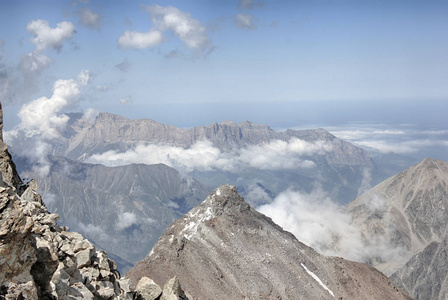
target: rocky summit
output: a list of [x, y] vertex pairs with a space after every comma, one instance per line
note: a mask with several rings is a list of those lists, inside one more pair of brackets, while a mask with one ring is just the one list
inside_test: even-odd
[[150, 277], [161, 286], [176, 275], [189, 299], [412, 299], [408, 295], [393, 285], [389, 279], [377, 270], [367, 265], [333, 257], [325, 257], [297, 240], [291, 233], [287, 232], [247, 204], [232, 185], [223, 185], [208, 196], [204, 202], [193, 209], [167, 229], [145, 259], [137, 264], [126, 276], [135, 284], [144, 276]]

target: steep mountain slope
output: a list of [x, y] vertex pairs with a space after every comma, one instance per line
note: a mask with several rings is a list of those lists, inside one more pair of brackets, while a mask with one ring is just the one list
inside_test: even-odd
[[394, 241], [397, 246], [403, 246], [411, 252], [420, 251], [433, 241], [439, 241], [445, 236], [448, 223], [448, 169], [448, 162], [428, 158], [416, 165], [384, 181], [349, 204], [348, 207], [354, 216], [354, 222], [368, 239], [372, 239], [376, 235], [387, 235]]
[[422, 251], [415, 255], [401, 268], [390, 277], [393, 282], [407, 292], [412, 295], [418, 300], [430, 299], [437, 300], [443, 300], [448, 298], [448, 239], [446, 238], [439, 242], [432, 242]]
[[68, 225], [74, 230], [78, 231], [85, 235], [99, 247], [116, 256], [121, 271], [125, 271], [139, 260], [145, 256], [169, 224], [176, 220], [198, 203], [209, 193], [206, 189], [196, 180], [162, 164], [152, 165], [135, 164], [118, 167], [107, 167], [100, 165], [85, 164], [60, 157], [49, 157], [51, 163], [50, 174], [44, 177], [38, 177], [39, 190], [49, 209], [54, 212], [59, 214], [61, 218], [60, 223]]
[[371, 262], [379, 269], [392, 276], [393, 281], [417, 299], [446, 299], [447, 291], [446, 275], [448, 271], [448, 265], [445, 261], [447, 252], [448, 206], [448, 162], [428, 158], [416, 165], [388, 179], [376, 186], [370, 191], [364, 194], [347, 206], [353, 214], [353, 223], [359, 228], [370, 243], [380, 242], [387, 244], [387, 248], [402, 249], [399, 254], [390, 257], [384, 256], [382, 261]]
[[223, 185], [212, 193], [206, 200], [168, 228], [146, 258], [140, 262], [126, 275], [135, 283], [143, 276], [149, 276], [161, 285], [174, 275], [178, 276], [183, 288], [194, 299], [412, 299], [394, 286], [387, 277], [371, 267], [339, 258], [324, 257], [300, 242], [291, 234], [284, 231], [270, 219], [256, 211], [246, 203], [233, 186]]

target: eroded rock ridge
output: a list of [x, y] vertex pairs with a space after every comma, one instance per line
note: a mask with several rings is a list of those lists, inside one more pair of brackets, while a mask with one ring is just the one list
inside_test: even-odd
[[160, 284], [176, 275], [188, 296], [193, 299], [412, 299], [407, 294], [396, 288], [388, 278], [372, 267], [340, 258], [328, 257], [319, 254], [309, 247], [300, 242], [290, 233], [283, 230], [270, 219], [253, 209], [237, 192], [235, 186], [223, 185], [208, 196], [206, 200], [168, 228], [145, 259], [137, 264], [127, 275], [134, 284], [143, 276], [147, 276]]

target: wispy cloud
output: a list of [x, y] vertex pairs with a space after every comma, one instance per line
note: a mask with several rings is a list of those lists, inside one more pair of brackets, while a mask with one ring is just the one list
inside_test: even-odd
[[340, 138], [349, 141], [370, 151], [384, 154], [393, 153], [397, 154], [416, 155], [420, 153], [425, 153], [432, 148], [440, 148], [439, 152], [446, 147], [448, 140], [448, 130], [444, 129], [417, 129], [408, 125], [374, 124], [365, 124], [327, 128], [331, 133]]
[[253, 30], [256, 28], [255, 23], [255, 19], [253, 15], [241, 14], [236, 14], [238, 15], [234, 16], [234, 24], [237, 28], [244, 29], [248, 29]]
[[63, 22], [57, 23], [56, 27], [52, 28], [47, 20], [38, 19], [30, 21], [26, 27], [27, 31], [33, 36], [30, 40], [36, 47], [32, 52], [21, 55], [17, 68], [7, 68], [0, 64], [0, 95], [2, 101], [11, 103], [17, 101], [23, 103], [29, 100], [32, 95], [39, 91], [39, 80], [42, 74], [48, 67], [52, 61], [49, 57], [44, 54], [47, 49], [53, 49], [60, 52], [64, 43], [72, 38], [76, 32], [74, 25], [70, 22]]
[[123, 62], [120, 63], [115, 66], [117, 68], [122, 72], [127, 72], [131, 68], [131, 64], [126, 57]]
[[142, 49], [155, 46], [161, 44], [165, 39], [161, 31], [155, 30], [150, 30], [146, 32], [142, 32], [127, 30], [118, 38], [118, 45], [122, 48], [127, 48]]
[[101, 29], [101, 16], [98, 14], [87, 8], [83, 8], [85, 9], [82, 9], [78, 12], [80, 16], [80, 24], [89, 28], [99, 30]]
[[117, 230], [123, 230], [132, 226], [138, 223], [137, 220], [137, 218], [135, 214], [131, 212], [123, 212], [118, 215], [118, 218], [115, 226]]
[[128, 104], [132, 102], [132, 98], [131, 96], [127, 96], [123, 98], [120, 98], [119, 100], [120, 104], [124, 105]]

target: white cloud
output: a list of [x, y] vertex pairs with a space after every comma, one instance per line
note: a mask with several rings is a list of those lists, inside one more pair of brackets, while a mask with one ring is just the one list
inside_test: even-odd
[[275, 140], [266, 144], [249, 146], [245, 149], [241, 149], [239, 154], [240, 160], [252, 167], [260, 169], [274, 170], [277, 169], [293, 169], [299, 167], [313, 167], [314, 163], [308, 160], [303, 160], [302, 156], [319, 155], [323, 155], [332, 149], [332, 146], [321, 141], [318, 141], [314, 143], [307, 142], [294, 137], [290, 141]]
[[163, 163], [174, 168], [187, 171], [197, 170], [206, 171], [217, 169], [232, 172], [237, 172], [248, 167], [267, 170], [289, 169], [300, 168], [309, 168], [314, 167], [314, 163], [304, 158], [311, 155], [322, 155], [331, 150], [331, 146], [320, 141], [315, 143], [311, 143], [295, 138], [288, 141], [275, 140], [266, 144], [249, 146], [249, 147], [226, 152], [222, 152], [209, 141], [201, 141], [196, 143], [187, 149], [163, 144], [137, 145], [135, 148], [123, 153], [115, 151], [108, 151], [104, 153], [92, 155], [87, 161], [94, 163], [99, 163], [111, 166], [124, 165], [132, 163], [141, 163], [150, 164]]
[[117, 230], [123, 230], [132, 226], [133, 225], [138, 223], [137, 220], [137, 218], [135, 214], [130, 212], [125, 212], [118, 215], [118, 219], [116, 224], [115, 226]]
[[150, 15], [151, 19], [156, 26], [158, 28], [163, 31], [170, 30], [182, 40], [188, 48], [196, 49], [206, 47], [209, 41], [206, 35], [206, 29], [200, 22], [192, 17], [189, 13], [183, 12], [173, 6], [164, 7], [156, 5], [149, 5], [144, 7]]
[[50, 28], [48, 21], [39, 19], [38, 20], [34, 20], [27, 24], [27, 30], [35, 37], [29, 40], [36, 45], [36, 51], [42, 51], [48, 48], [52, 48], [59, 51], [63, 47], [63, 42], [72, 38], [75, 33], [74, 25], [70, 22], [65, 21], [58, 23], [55, 28]]
[[17, 154], [28, 158], [37, 164], [35, 171], [44, 176], [49, 172], [49, 164], [47, 157], [51, 150], [50, 142], [58, 139], [62, 137], [61, 133], [66, 127], [69, 117], [63, 113], [63, 110], [78, 105], [80, 98], [80, 87], [88, 83], [90, 76], [88, 71], [82, 71], [79, 75], [77, 79], [60, 79], [55, 82], [53, 86], [53, 95], [49, 98], [45, 97], [41, 97], [22, 106], [18, 114], [21, 121], [14, 129], [5, 133], [5, 138]]
[[86, 8], [79, 11], [81, 18], [80, 23], [85, 26], [89, 28], [95, 29], [99, 30], [101, 26], [101, 19], [100, 15], [97, 14]]
[[373, 136], [378, 137], [390, 136], [395, 137], [401, 135], [406, 135], [406, 132], [403, 130], [387, 129], [383, 130], [372, 128], [365, 128], [367, 129], [362, 129], [342, 130], [338, 129], [334, 130], [330, 130], [330, 132], [341, 139], [348, 140], [354, 140], [372, 138]]
[[156, 30], [151, 30], [147, 32], [141, 32], [135, 31], [127, 30], [118, 38], [118, 45], [123, 48], [129, 48], [142, 49], [155, 46], [161, 44], [165, 39], [160, 31]]
[[23, 88], [20, 89], [20, 92], [27, 96], [33, 94], [39, 90], [39, 82], [38, 80], [44, 70], [50, 65], [51, 61], [48, 57], [44, 55], [37, 52], [33, 52], [26, 54], [22, 55], [19, 64], [19, 68], [23, 76]]
[[400, 142], [393, 142], [381, 140], [376, 140], [374, 141], [360, 141], [355, 143], [357, 144], [372, 149], [380, 153], [389, 153], [406, 154], [415, 153], [419, 151], [423, 148], [439, 145], [444, 142], [440, 141], [422, 140], [416, 140]]
[[376, 236], [374, 240], [368, 241], [364, 239], [360, 231], [351, 223], [352, 219], [351, 215], [340, 206], [331, 201], [328, 197], [326, 193], [319, 189], [308, 194], [289, 190], [280, 194], [271, 204], [264, 205], [258, 208], [259, 211], [273, 219], [273, 221], [281, 226], [286, 230], [294, 234], [298, 240], [310, 246], [319, 252], [326, 255], [339, 256], [352, 260], [364, 262], [394, 257], [399, 258], [403, 253], [403, 249], [399, 249], [391, 245], [389, 237], [383, 236]]
[[362, 193], [366, 192], [371, 189], [371, 184], [372, 178], [371, 169], [366, 167], [365, 167], [362, 172], [363, 177], [359, 188], [358, 191], [358, 195], [362, 194]]
[[340, 138], [349, 141], [370, 151], [385, 154], [391, 153], [426, 157], [429, 151], [432, 155], [440, 155], [444, 152], [445, 143], [448, 139], [448, 131], [445, 129], [420, 129], [408, 124], [399, 124], [395, 125], [387, 124], [357, 124], [355, 125], [329, 128], [329, 132]]
[[234, 25], [238, 28], [244, 29], [248, 29], [252, 30], [255, 29], [255, 20], [253, 16], [252, 15], [236, 14], [238, 15], [234, 16]]
[[46, 68], [49, 64], [51, 61], [47, 56], [38, 53], [32, 52], [33, 53], [26, 54], [21, 56], [20, 65], [19, 63], [20, 68], [24, 74], [24, 76], [31, 73], [32, 74], [40, 74], [42, 70]]
[[97, 85], [96, 88], [97, 91], [106, 91], [110, 88], [106, 85]]
[[131, 96], [127, 96], [123, 98], [120, 98], [119, 100], [120, 104], [124, 105], [127, 104], [131, 103], [132, 99], [132, 97]]
[[272, 202], [272, 200], [268, 193], [259, 185], [255, 183], [252, 183], [245, 187], [246, 188], [245, 197], [244, 197], [246, 201], [252, 205], [256, 205], [257, 206], [263, 204]]
[[149, 14], [150, 18], [154, 25], [154, 27], [145, 32], [127, 30], [119, 37], [118, 42], [119, 47], [126, 48], [142, 49], [155, 46], [160, 44], [168, 39], [164, 36], [164, 31], [169, 31], [182, 41], [185, 46], [196, 53], [200, 53], [207, 55], [214, 50], [214, 46], [208, 37], [206, 28], [202, 25], [200, 21], [192, 17], [188, 12], [184, 12], [175, 7], [171, 6], [164, 7], [157, 5], [141, 5]]
[[90, 224], [85, 224], [81, 222], [78, 222], [75, 226], [76, 231], [79, 231], [83, 234], [90, 237], [95, 237], [101, 240], [105, 241], [110, 240], [109, 236], [101, 226], [97, 226], [93, 224], [89, 223]]
[[87, 108], [84, 113], [83, 118], [85, 120], [90, 124], [93, 124], [96, 119], [96, 118], [100, 112], [99, 111], [92, 108]]
[[84, 86], [88, 84], [91, 81], [92, 77], [92, 73], [88, 70], [82, 70], [78, 76], [77, 79], [78, 83]]

